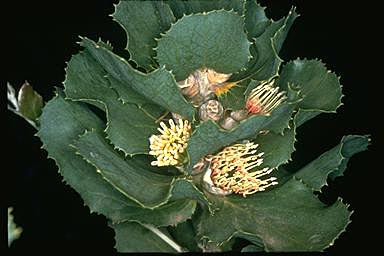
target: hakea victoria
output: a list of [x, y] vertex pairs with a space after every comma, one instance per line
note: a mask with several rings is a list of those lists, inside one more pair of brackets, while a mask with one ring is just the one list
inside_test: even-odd
[[[115, 232], [116, 250], [126, 252], [228, 251], [243, 246], [242, 251], [321, 251], [333, 244], [349, 223], [351, 213], [341, 199], [330, 205], [323, 204], [312, 191], [321, 191], [327, 180], [342, 176], [352, 155], [366, 149], [369, 143], [368, 136], [353, 135], [344, 137], [339, 144], [305, 166], [297, 170], [289, 164], [293, 152], [296, 132], [301, 132], [300, 126], [320, 113], [333, 112], [341, 105], [341, 88], [338, 77], [317, 60], [298, 59], [284, 64], [278, 54], [290, 28], [298, 15], [293, 8], [286, 17], [274, 22], [265, 15], [264, 9], [254, 0], [180, 1], [132, 1], [120, 0], [112, 17], [127, 33], [129, 60], [117, 55], [109, 43], [81, 38], [82, 51], [72, 57], [67, 66], [64, 90], [58, 89], [56, 96], [44, 105], [41, 97], [28, 85], [23, 86], [17, 96], [12, 87], [8, 85], [9, 109], [24, 118], [35, 127], [49, 157], [55, 160], [65, 181], [79, 193], [92, 212], [105, 215]], [[105, 114], [106, 123], [100, 116], [100, 111]]]

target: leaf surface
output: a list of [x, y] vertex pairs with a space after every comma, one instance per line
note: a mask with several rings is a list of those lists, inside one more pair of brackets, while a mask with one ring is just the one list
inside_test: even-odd
[[174, 73], [177, 81], [184, 79], [196, 70], [204, 67], [212, 69], [218, 72], [227, 74], [239, 71], [247, 62], [250, 56], [249, 49], [250, 43], [247, 38], [243, 28], [243, 18], [233, 12], [221, 10], [207, 13], [185, 16], [172, 25], [171, 29], [159, 39], [157, 49], [157, 58], [160, 64], [165, 66]]

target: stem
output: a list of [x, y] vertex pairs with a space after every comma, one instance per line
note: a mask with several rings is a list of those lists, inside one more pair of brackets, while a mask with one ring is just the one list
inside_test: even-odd
[[161, 238], [161, 239], [178, 252], [181, 253], [186, 251], [179, 245], [177, 243], [167, 236], [157, 228], [152, 225], [146, 224], [142, 224], [144, 227], [150, 230], [155, 234]]

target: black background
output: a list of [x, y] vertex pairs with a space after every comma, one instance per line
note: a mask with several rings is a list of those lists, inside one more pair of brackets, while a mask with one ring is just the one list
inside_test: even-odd
[[[379, 16], [374, 13], [378, 8], [366, 2], [357, 4], [350, 1], [263, 1], [262, 5], [268, 7], [267, 13], [276, 20], [288, 13], [291, 5], [295, 5], [301, 15], [292, 28], [280, 55], [285, 61], [301, 57], [323, 59], [329, 69], [340, 75], [345, 96], [337, 114], [323, 114], [304, 125], [298, 131], [298, 140], [293, 158], [302, 166], [338, 143], [344, 134], [371, 134], [373, 143], [369, 151], [361, 153], [352, 158], [345, 176], [336, 180], [323, 190], [325, 194], [322, 199], [330, 203], [340, 195], [354, 212], [351, 223], [347, 229], [327, 252], [337, 254], [347, 251], [368, 250], [376, 247], [374, 230], [379, 229], [379, 218], [376, 206], [379, 202], [379, 188], [372, 183], [379, 179], [381, 170], [378, 166], [383, 136], [380, 87], [380, 59], [378, 55], [383, 47], [379, 27]], [[62, 181], [53, 160], [46, 160], [47, 153], [40, 149], [42, 143], [34, 136], [35, 130], [19, 117], [7, 111], [7, 159], [1, 170], [6, 193], [7, 203], [14, 207], [15, 222], [24, 228], [21, 238], [12, 243], [11, 250], [44, 250], [48, 248], [76, 250], [114, 252], [114, 234], [104, 217], [96, 214], [90, 214], [79, 195]], [[115, 1], [101, 0], [33, 1], [19, 0], [4, 10], [6, 14], [3, 24], [6, 33], [2, 40], [7, 45], [1, 49], [6, 57], [2, 59], [5, 69], [5, 79], [17, 88], [26, 80], [48, 101], [53, 96], [54, 86], [61, 86], [64, 79], [66, 62], [81, 48], [76, 44], [79, 35], [96, 40], [100, 37], [104, 40], [109, 40], [116, 49], [123, 49], [126, 44], [124, 32], [109, 16], [113, 11]]]

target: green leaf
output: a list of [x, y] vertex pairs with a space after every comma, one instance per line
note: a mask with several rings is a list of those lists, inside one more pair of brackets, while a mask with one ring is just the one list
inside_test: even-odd
[[243, 28], [243, 18], [233, 12], [221, 10], [207, 13], [185, 16], [172, 25], [171, 29], [163, 35], [158, 42], [157, 50], [157, 58], [160, 64], [165, 66], [174, 73], [177, 81], [184, 79], [196, 70], [204, 67], [213, 69], [218, 72], [227, 74], [239, 71], [247, 62], [250, 57], [249, 49], [250, 43], [247, 38]]
[[196, 127], [188, 143], [187, 151], [190, 160], [188, 169], [191, 171], [191, 167], [195, 165], [203, 156], [214, 153], [224, 147], [241, 140], [252, 138], [256, 138], [259, 132], [263, 130], [269, 130], [276, 133], [282, 133], [283, 130], [289, 126], [289, 122], [297, 103], [297, 93], [291, 90], [287, 95], [292, 98], [283, 103], [268, 116], [256, 115], [250, 117], [244, 120], [237, 126], [231, 130], [224, 130], [211, 120], [205, 121]]
[[7, 109], [20, 116], [23, 118], [37, 130], [39, 126], [39, 121], [38, 119], [41, 114], [44, 103], [42, 98], [37, 92], [33, 90], [32, 86], [26, 81], [25, 82], [20, 89], [18, 93], [18, 97], [16, 99], [16, 93], [14, 88], [7, 82]]
[[245, 28], [247, 32], [248, 38], [251, 42], [254, 38], [256, 38], [262, 35], [266, 28], [270, 25], [272, 21], [267, 18], [265, 12], [265, 7], [261, 7], [257, 2], [256, 0], [247, 0], [245, 3]]
[[297, 118], [300, 124], [301, 124], [317, 114], [323, 112], [335, 112], [337, 108], [341, 105], [342, 94], [339, 79], [335, 74], [328, 71], [324, 64], [317, 60], [302, 60], [298, 59], [285, 64], [283, 67], [278, 81], [278, 85], [283, 88], [287, 88], [288, 84], [293, 84], [299, 87], [303, 97], [302, 101], [299, 105], [300, 108], [308, 112], [314, 112], [314, 114], [306, 113]]
[[24, 117], [31, 120], [36, 123], [37, 122], [37, 118], [41, 115], [43, 106], [43, 100], [41, 96], [35, 91], [33, 89], [31, 85], [27, 82], [25, 82], [19, 91], [18, 95], [18, 99], [19, 111]]
[[200, 220], [198, 231], [199, 236], [208, 238], [212, 241], [220, 244], [236, 236], [245, 234], [249, 237], [254, 236], [262, 240], [265, 251], [320, 251], [331, 245], [338, 236], [345, 228], [349, 222], [350, 213], [345, 205], [339, 199], [331, 206], [324, 205], [313, 193], [312, 189], [296, 178], [293, 178], [281, 186], [265, 192], [260, 192], [246, 198], [234, 195], [223, 197], [216, 197], [221, 209], [212, 216], [208, 212], [204, 212]]
[[251, 78], [252, 79], [261, 81], [270, 79], [272, 77], [277, 76], [280, 65], [282, 61], [278, 55], [279, 52], [291, 26], [298, 16], [293, 7], [287, 16], [287, 17], [281, 19], [276, 22], [272, 22], [269, 26], [266, 27], [264, 32], [258, 37], [254, 39], [250, 49], [252, 57], [245, 67], [245, 70], [233, 75], [230, 79], [232, 81], [237, 81]]
[[225, 109], [237, 110], [244, 109], [246, 104], [245, 96], [245, 92], [247, 88], [248, 87], [244, 84], [238, 84], [232, 88], [226, 93], [223, 95], [219, 96], [219, 100], [222, 105]]
[[215, 10], [222, 9], [229, 11], [232, 10], [236, 11], [240, 16], [243, 12], [243, 8], [244, 0], [213, 0], [215, 1], [209, 0], [188, 0], [190, 1], [182, 0], [169, 0], [168, 3], [177, 19], [179, 19], [186, 15], [197, 13], [207, 12]]
[[320, 190], [323, 186], [327, 184], [326, 180], [329, 175], [333, 178], [343, 175], [344, 170], [346, 169], [347, 163], [350, 157], [359, 152], [366, 150], [369, 144], [369, 140], [368, 136], [352, 135], [344, 136], [339, 145], [324, 153], [315, 160], [311, 162], [294, 174], [297, 177], [303, 180], [307, 184], [315, 190]]
[[94, 129], [101, 130], [103, 125], [98, 118], [81, 103], [64, 100], [63, 95], [58, 95], [47, 104], [44, 109], [41, 118], [41, 128], [37, 135], [40, 137], [44, 144], [43, 148], [47, 150], [50, 157], [54, 159], [59, 167], [60, 172], [66, 182], [80, 194], [86, 205], [88, 205], [92, 211], [105, 215], [114, 222], [119, 222], [127, 220], [134, 220], [159, 226], [164, 226], [173, 225], [186, 219], [190, 218], [196, 207], [196, 203], [191, 200], [178, 200], [159, 207], [153, 210], [143, 208], [133, 201], [128, 199], [111, 185], [103, 179], [101, 175], [97, 173], [95, 168], [83, 160], [80, 156], [76, 154], [73, 148], [68, 145], [87, 129]]
[[190, 219], [196, 208], [196, 201], [192, 200], [176, 200], [178, 201], [173, 201], [159, 207], [153, 210], [140, 207], [140, 206], [131, 208], [130, 211], [125, 211], [124, 218], [118, 219], [120, 220], [116, 222], [133, 221], [139, 221], [140, 223], [144, 223], [151, 224], [157, 227], [166, 226], [175, 226], [179, 223], [185, 222], [188, 219]]
[[264, 152], [263, 159], [263, 163], [260, 168], [266, 167], [273, 168], [277, 168], [281, 165], [287, 163], [291, 158], [292, 153], [295, 151], [294, 142], [295, 144], [295, 136], [296, 132], [294, 128], [289, 129], [285, 129], [283, 134], [278, 134], [273, 132], [269, 132], [266, 134], [262, 134], [258, 135], [254, 142], [259, 145], [258, 152]]
[[37, 134], [43, 142], [43, 148], [48, 151], [48, 157], [54, 159], [65, 182], [78, 192], [82, 197], [86, 205], [90, 207], [91, 211], [101, 213], [113, 219], [120, 219], [120, 213], [126, 207], [130, 207], [135, 205], [126, 200], [124, 196], [107, 183], [96, 171], [94, 167], [85, 162], [80, 156], [76, 155], [74, 150], [68, 145], [87, 129], [102, 129], [103, 125], [97, 116], [87, 109], [85, 104], [66, 100], [60, 94], [47, 103], [40, 118], [41, 124], [40, 130]]
[[125, 222], [115, 225], [111, 225], [115, 232], [115, 239], [116, 243], [115, 247], [118, 252], [173, 252], [173, 253], [177, 252], [176, 250], [151, 230], [136, 222]]
[[185, 248], [186, 248], [191, 252], [200, 252], [201, 250], [198, 246], [196, 238], [196, 234], [192, 224], [189, 220], [185, 222], [180, 223], [176, 226], [167, 228], [172, 236], [177, 243]]
[[149, 137], [153, 134], [157, 133], [157, 129], [158, 125], [154, 122], [159, 116], [151, 116], [146, 114], [143, 109], [133, 104], [123, 104], [122, 102], [115, 100], [106, 104], [106, 108], [108, 113], [108, 123], [106, 131], [108, 135], [107, 137], [113, 144], [116, 148], [122, 150], [126, 156], [128, 155], [132, 156], [136, 154], [148, 154], [149, 148]]
[[208, 210], [212, 213], [213, 213], [212, 204], [207, 198], [203, 192], [196, 187], [194, 183], [190, 180], [180, 178], [175, 181], [173, 185], [172, 190], [171, 200], [188, 199], [196, 200], [201, 203], [202, 206], [207, 206]]
[[157, 174], [136, 166], [134, 161], [129, 158], [125, 160], [115, 151], [99, 133], [93, 131], [87, 132], [76, 141], [74, 145], [80, 154], [90, 163], [96, 167], [99, 173], [110, 183], [128, 198], [134, 201], [143, 207], [152, 209], [163, 204], [168, 200], [170, 191], [171, 183], [175, 180], [171, 177]]
[[[188, 103], [181, 94], [177, 84], [171, 73], [163, 68], [158, 69], [148, 74], [142, 73], [132, 68], [127, 61], [113, 53], [109, 50], [87, 38], [83, 38], [81, 45], [85, 47], [96, 61], [102, 66], [109, 76], [120, 82], [120, 84], [132, 88], [139, 93], [146, 97], [150, 101], [159, 105], [170, 111], [177, 113], [191, 120], [192, 120], [195, 111], [192, 105]], [[129, 102], [129, 98], [125, 95], [119, 92], [122, 101]]]
[[142, 164], [137, 162], [136, 158], [129, 158], [125, 159], [108, 144], [101, 134], [95, 131], [84, 133], [73, 145], [83, 157], [87, 161], [96, 167], [98, 171], [103, 177], [107, 181], [128, 198], [144, 208], [154, 209], [165, 204], [170, 200], [188, 199], [197, 200], [210, 207], [210, 205], [203, 193], [198, 190], [190, 181], [184, 178], [175, 178], [171, 176], [162, 175], [150, 171]]
[[[163, 109], [159, 107], [151, 109], [146, 107], [149, 103], [146, 99], [131, 88], [110, 77], [106, 77], [106, 72], [92, 57], [86, 49], [85, 51], [73, 56], [68, 64], [66, 79], [64, 83], [65, 87], [65, 92], [69, 98], [90, 103], [99, 107], [107, 112], [108, 125], [106, 130], [108, 137], [115, 146], [117, 148], [123, 151], [126, 155], [147, 154], [149, 146], [148, 138], [155, 132], [158, 125], [154, 121], [160, 116], [159, 111]], [[119, 96], [116, 92], [128, 99], [126, 104], [119, 100]]]
[[133, 60], [140, 66], [148, 70], [152, 69], [157, 66], [158, 66], [154, 59], [155, 53], [153, 49], [156, 45], [155, 37], [156, 38], [160, 37], [160, 33], [168, 30], [175, 19], [169, 6], [164, 1], [125, 1], [123, 0], [116, 6], [115, 13], [112, 15], [117, 22], [123, 27], [127, 34], [127, 44], [126, 48], [129, 52], [132, 60]]

